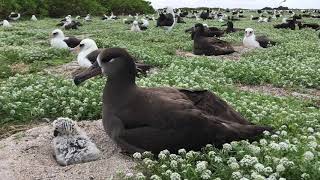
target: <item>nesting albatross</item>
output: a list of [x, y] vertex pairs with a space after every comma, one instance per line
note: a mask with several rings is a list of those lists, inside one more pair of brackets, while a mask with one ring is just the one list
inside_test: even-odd
[[158, 19], [157, 20], [157, 25], [155, 26], [160, 27], [164, 27], [169, 33], [172, 30], [175, 25], [176, 21], [175, 16], [175, 14], [172, 8], [171, 7], [167, 7], [166, 10], [167, 13], [166, 14], [162, 13], [160, 14]]
[[263, 36], [255, 36], [254, 31], [252, 28], [247, 28], [245, 31], [244, 39], [243, 40], [243, 44], [245, 47], [252, 48], [266, 48], [270, 46], [272, 46], [276, 44], [277, 43], [273, 41], [268, 38], [269, 37]]
[[205, 30], [203, 24], [199, 23], [195, 25], [195, 31], [193, 49], [193, 53], [197, 55], [204, 55], [209, 56], [216, 55], [214, 56], [230, 54], [234, 52], [236, 52], [235, 51], [231, 45], [227, 42], [214, 37], [206, 37], [205, 34]]
[[224, 101], [214, 94], [206, 90], [200, 91], [195, 91], [184, 89], [166, 88], [162, 87], [158, 88], [142, 88], [137, 86], [135, 82], [135, 77], [136, 69], [133, 57], [124, 49], [120, 48], [110, 48], [102, 51], [97, 58], [98, 65], [94, 65], [86, 71], [85, 76], [80, 77], [76, 76], [74, 80], [77, 84], [97, 74], [93, 72], [101, 66], [103, 74], [108, 76], [106, 85], [103, 91], [103, 125], [107, 133], [121, 148], [123, 152], [128, 153], [150, 151], [156, 154], [162, 150], [166, 149], [175, 154], [179, 149], [184, 148], [187, 150], [199, 150], [207, 144], [213, 144], [217, 147], [221, 147], [222, 144], [233, 141], [245, 139], [254, 140], [266, 130], [271, 131], [270, 127], [255, 125], [249, 122]]
[[74, 37], [65, 37], [63, 31], [59, 29], [57, 29], [52, 32], [52, 38], [50, 42], [51, 46], [51, 47], [58, 48], [67, 49], [74, 48], [80, 44], [81, 40]]

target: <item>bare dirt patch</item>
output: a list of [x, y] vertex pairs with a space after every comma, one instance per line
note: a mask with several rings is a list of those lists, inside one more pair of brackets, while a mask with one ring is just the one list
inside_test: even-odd
[[72, 62], [58, 66], [52, 67], [50, 67], [44, 70], [47, 73], [51, 75], [57, 76], [61, 76], [61, 75], [68, 78], [72, 78], [77, 74], [86, 69], [79, 66], [77, 61], [72, 61]]
[[121, 154], [118, 148], [106, 134], [103, 128], [101, 120], [97, 121], [87, 121], [79, 122], [79, 126], [84, 130], [102, 152], [102, 158], [96, 161], [81, 164], [77, 164], [64, 167], [57, 164], [53, 156], [53, 150], [51, 146], [53, 135], [52, 125], [44, 124], [32, 129], [18, 133], [0, 141], [0, 179], [21, 180], [64, 179], [80, 180], [87, 179], [107, 179], [116, 178], [115, 174], [119, 171], [130, 172], [135, 164], [130, 157]]
[[16, 63], [18, 64], [13, 64], [9, 66], [12, 72], [22, 74], [29, 72], [29, 65], [28, 65], [24, 63]]
[[256, 92], [280, 97], [281, 96], [291, 96], [304, 99], [311, 99], [320, 100], [320, 90], [314, 89], [305, 89], [302, 91], [297, 91], [289, 90], [282, 88], [275, 87], [271, 85], [261, 85], [259, 86], [245, 85], [240, 84], [236, 86], [241, 90], [251, 92]]
[[[223, 59], [225, 60], [229, 60], [236, 61], [240, 60], [241, 56], [246, 53], [251, 51], [254, 49], [250, 49], [243, 46], [233, 46], [236, 52], [228, 55], [212, 56], [205, 56], [209, 58], [211, 58], [210, 57]], [[176, 54], [177, 56], [188, 57], [204, 57], [202, 56], [196, 55], [191, 52], [179, 50], [176, 50]]]

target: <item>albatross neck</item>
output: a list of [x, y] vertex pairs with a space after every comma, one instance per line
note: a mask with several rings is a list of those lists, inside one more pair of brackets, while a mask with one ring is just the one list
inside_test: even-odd
[[125, 94], [129, 91], [135, 88], [136, 88], [135, 78], [135, 74], [128, 73], [126, 74], [122, 74], [118, 76], [108, 76], [107, 82], [106, 85], [106, 89], [108, 94], [119, 94], [117, 95]]

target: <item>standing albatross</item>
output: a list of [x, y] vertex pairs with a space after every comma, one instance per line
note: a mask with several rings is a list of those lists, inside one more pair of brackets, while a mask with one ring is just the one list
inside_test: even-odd
[[123, 152], [129, 153], [149, 151], [156, 154], [162, 150], [167, 149], [174, 153], [183, 147], [187, 150], [199, 150], [207, 144], [214, 144], [217, 148], [228, 142], [245, 139], [254, 140], [266, 130], [272, 130], [270, 127], [255, 125], [249, 122], [224, 101], [214, 94], [208, 91], [196, 91], [163, 87], [157, 88], [142, 88], [137, 86], [135, 82], [136, 69], [133, 57], [124, 49], [120, 48], [110, 48], [102, 51], [97, 58], [97, 64], [88, 69], [80, 79], [77, 75], [74, 80], [76, 85], [98, 74], [96, 69], [102, 68], [102, 73], [108, 76], [106, 85], [103, 91], [103, 125], [106, 132], [121, 148]]

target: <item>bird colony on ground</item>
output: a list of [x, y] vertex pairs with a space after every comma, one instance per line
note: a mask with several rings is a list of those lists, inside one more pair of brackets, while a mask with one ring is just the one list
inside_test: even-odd
[[[61, 20], [53, 19], [38, 19], [34, 14], [29, 21], [22, 21], [19, 13], [11, 13], [7, 19], [2, 22], [3, 27], [0, 31], [0, 57], [3, 61], [0, 85], [1, 117], [0, 124], [6, 125], [26, 123], [36, 119], [47, 118], [53, 119], [53, 146], [55, 158], [60, 166], [99, 160], [100, 150], [78, 126], [75, 120], [94, 119], [102, 118], [106, 135], [111, 137], [125, 154], [132, 155], [138, 163], [137, 167], [140, 172], [136, 174], [119, 174], [120, 178], [133, 179], [283, 179], [320, 179], [320, 116], [319, 103], [320, 73], [319, 58], [320, 53], [318, 36], [320, 12], [316, 10], [287, 11], [277, 10], [268, 11], [207, 9], [187, 11], [168, 7], [157, 11], [155, 15], [139, 15], [117, 16], [112, 13], [99, 18], [89, 15], [73, 18], [70, 14]], [[72, 74], [72, 80], [59, 74], [48, 74], [48, 66], [54, 68], [75, 59], [80, 69]], [[244, 91], [242, 87], [269, 87], [302, 95], [300, 96], [271, 94], [267, 92]], [[92, 78], [100, 75], [107, 76], [107, 81], [103, 78]]]

